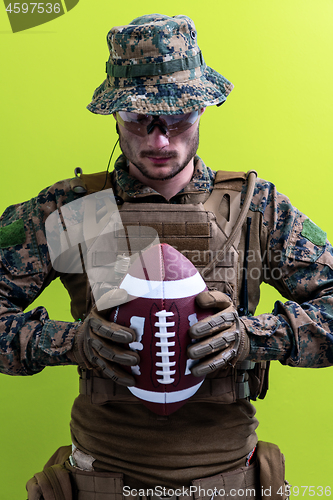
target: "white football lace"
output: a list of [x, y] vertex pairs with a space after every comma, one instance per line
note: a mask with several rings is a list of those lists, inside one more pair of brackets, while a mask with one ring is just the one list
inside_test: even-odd
[[161, 362], [156, 362], [156, 366], [162, 368], [162, 370], [157, 370], [155, 375], [162, 376], [162, 379], [157, 379], [159, 383], [164, 384], [169, 384], [174, 382], [174, 378], [170, 376], [175, 374], [177, 370], [171, 370], [170, 368], [176, 365], [176, 361], [170, 361], [170, 357], [174, 356], [176, 352], [169, 351], [169, 347], [173, 347], [176, 343], [173, 341], [169, 341], [169, 338], [175, 337], [175, 332], [168, 332], [167, 329], [174, 326], [176, 322], [167, 322], [167, 317], [174, 316], [174, 313], [163, 310], [154, 314], [158, 317], [159, 322], [155, 322], [155, 326], [160, 329], [155, 333], [155, 337], [161, 340], [154, 345], [161, 348], [160, 352], [155, 353], [157, 356], [161, 357]]

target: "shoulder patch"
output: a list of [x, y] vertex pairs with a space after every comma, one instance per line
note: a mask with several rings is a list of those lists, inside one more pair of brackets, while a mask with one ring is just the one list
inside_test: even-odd
[[6, 248], [25, 243], [26, 236], [24, 228], [24, 223], [22, 219], [19, 219], [6, 226], [0, 228], [0, 248]]
[[309, 219], [306, 219], [303, 224], [302, 233], [301, 231], [302, 236], [303, 236], [314, 244], [314, 245], [321, 246], [325, 245], [326, 240], [327, 236], [327, 233], [320, 228], [314, 223]]

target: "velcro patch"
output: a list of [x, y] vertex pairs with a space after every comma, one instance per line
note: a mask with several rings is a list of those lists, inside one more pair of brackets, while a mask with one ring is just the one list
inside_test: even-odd
[[309, 219], [306, 219], [303, 224], [303, 228], [301, 234], [307, 239], [313, 243], [314, 245], [321, 246], [325, 245], [326, 240], [327, 236], [327, 233], [320, 228], [314, 223]]
[[8, 225], [0, 228], [0, 248], [7, 248], [24, 243], [26, 239], [26, 236], [24, 228], [24, 224], [23, 220], [19, 219], [20, 220], [15, 221]]

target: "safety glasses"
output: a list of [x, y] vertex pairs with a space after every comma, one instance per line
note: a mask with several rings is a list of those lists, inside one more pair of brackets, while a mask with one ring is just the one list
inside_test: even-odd
[[164, 134], [168, 137], [172, 137], [182, 133], [191, 127], [198, 119], [200, 115], [200, 110], [197, 110], [190, 113], [173, 115], [156, 115], [140, 114], [122, 111], [116, 112], [116, 121], [126, 129], [134, 134], [142, 137], [152, 132], [156, 125], [161, 131]]

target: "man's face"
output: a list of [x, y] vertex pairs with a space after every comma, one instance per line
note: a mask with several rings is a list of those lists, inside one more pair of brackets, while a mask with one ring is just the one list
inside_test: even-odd
[[[196, 122], [183, 132], [175, 136], [169, 137], [156, 125], [150, 133], [143, 136], [139, 136], [128, 130], [119, 123], [119, 142], [122, 152], [126, 157], [146, 178], [156, 180], [164, 180], [171, 179], [184, 169], [191, 161], [195, 155], [198, 148], [199, 140], [199, 118]], [[202, 114], [203, 110], [199, 113]]]

